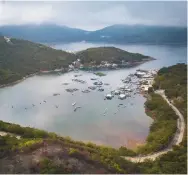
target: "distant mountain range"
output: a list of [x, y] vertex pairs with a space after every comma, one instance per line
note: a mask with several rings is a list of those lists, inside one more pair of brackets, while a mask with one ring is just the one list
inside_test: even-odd
[[75, 28], [71, 28], [66, 26], [59, 26], [50, 24], [50, 25], [44, 24], [46, 25], [34, 25], [4, 26], [0, 27], [0, 35], [6, 35], [4, 36], [12, 37], [38, 42], [48, 43], [53, 42], [66, 42], [64, 43], [72, 42], [76, 42], [83, 41], [92, 42], [115, 43], [121, 44], [130, 43], [156, 44], [187, 44], [187, 27], [171, 27], [157, 26], [135, 25], [115, 25], [103, 28], [99, 30], [93, 31], [87, 31]]

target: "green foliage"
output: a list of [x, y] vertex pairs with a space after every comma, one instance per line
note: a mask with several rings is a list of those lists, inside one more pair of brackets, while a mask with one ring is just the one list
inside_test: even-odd
[[148, 58], [148, 56], [146, 56], [136, 53], [132, 53], [113, 47], [100, 47], [96, 48], [90, 48], [83, 51], [81, 51], [77, 53], [77, 57], [81, 59], [82, 63], [84, 64], [92, 62], [95, 62], [96, 64], [100, 64], [102, 60], [103, 61], [107, 61], [112, 63], [116, 63], [117, 64], [122, 63], [122, 60], [127, 61], [135, 62], [137, 61], [141, 61], [146, 58]]
[[62, 68], [62, 67], [66, 68], [72, 61], [76, 60], [76, 56], [73, 54], [64, 51], [58, 50], [45, 46], [41, 44], [34, 43], [27, 41], [15, 39], [11, 39], [11, 43], [7, 43], [4, 38], [1, 36], [0, 37], [0, 84], [5, 84], [13, 82], [22, 78], [26, 76], [40, 71], [41, 70], [52, 70], [58, 68]]
[[137, 152], [142, 154], [146, 154], [158, 151], [163, 149], [169, 144], [172, 139], [174, 134], [175, 134], [177, 125], [177, 117], [174, 111], [160, 95], [153, 93], [150, 94], [151, 99], [148, 99], [145, 104], [146, 108], [146, 109], [151, 112], [149, 113], [154, 120], [150, 127], [150, 132], [148, 136], [146, 141], [147, 141], [145, 145], [143, 146], [138, 147]]
[[136, 156], [136, 153], [135, 152], [131, 150], [126, 148], [127, 147], [120, 147], [118, 150], [120, 156]]
[[14, 147], [19, 145], [19, 140], [14, 137], [8, 135], [6, 136], [0, 136], [0, 157], [2, 157], [9, 153], [13, 147]]
[[96, 74], [94, 75], [101, 76], [105, 76], [107, 75], [101, 72], [97, 72], [93, 74]]
[[20, 74], [12, 72], [13, 71], [8, 70], [0, 69], [0, 84], [7, 84], [18, 80], [22, 78]]
[[70, 170], [72, 169], [65, 168], [65, 167], [61, 165], [57, 165], [51, 160], [47, 158], [44, 158], [44, 159], [40, 161], [40, 166], [39, 164], [40, 168], [40, 173], [43, 174], [65, 174], [72, 173], [74, 172]]
[[16, 134], [16, 135], [20, 135], [23, 138], [55, 138], [58, 136], [54, 133], [49, 133], [45, 131], [33, 128], [27, 127], [21, 127], [21, 126], [17, 124], [13, 124], [1, 121], [0, 122], [0, 130], [3, 131]]
[[174, 101], [174, 104], [178, 107], [181, 112], [185, 117], [186, 120], [187, 116], [186, 118], [187, 112], [187, 65], [183, 64], [178, 64], [173, 66], [167, 67], [165, 67], [159, 70], [158, 75], [155, 80], [155, 87], [153, 88], [157, 89], [158, 88], [165, 89], [165, 93], [167, 96], [169, 98]]
[[69, 151], [69, 155], [71, 155], [77, 152], [77, 150], [73, 148], [70, 148]]

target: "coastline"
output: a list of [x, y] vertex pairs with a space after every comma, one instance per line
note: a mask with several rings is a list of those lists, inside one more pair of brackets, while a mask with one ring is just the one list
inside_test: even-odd
[[[64, 71], [60, 70], [61, 71], [50, 70], [42, 72], [38, 71], [40, 72], [33, 73], [26, 76], [21, 79], [18, 80], [7, 84], [4, 84], [0, 85], [0, 89], [1, 88], [12, 86], [21, 82], [33, 76], [41, 74], [57, 73], [67, 73], [69, 72], [68, 69]], [[152, 61], [157, 59], [150, 57], [149, 58], [149, 59], [141, 61], [142, 62], [137, 62], [136, 64], [126, 67], [114, 69], [108, 69], [110, 68], [103, 69], [101, 68], [94, 70], [91, 68], [85, 68], [89, 70], [80, 69], [78, 70], [87, 71], [104, 71], [108, 70], [112, 71], [115, 70], [126, 69], [138, 66], [147, 62]]]
[[2, 88], [14, 85], [19, 83], [30, 77], [37, 75], [39, 73], [33, 73], [35, 74], [31, 74], [24, 77], [23, 78], [13, 82], [6, 84], [4, 84], [0, 85], [0, 88]]
[[[129, 72], [129, 70], [124, 69], [122, 72], [127, 71], [125, 72]], [[119, 145], [120, 146], [118, 147], [123, 146], [125, 145], [120, 143]], [[141, 141], [142, 142], [146, 141], [145, 140], [145, 138]], [[137, 139], [138, 141], [138, 144], [139, 142], [140, 144], [139, 138]], [[21, 80], [19, 81], [21, 81], [25, 80], [23, 79]], [[74, 74], [74, 72], [70, 73], [73, 74]], [[143, 109], [144, 107], [142, 103]], [[117, 72], [119, 72], [118, 69]], [[43, 76], [42, 74], [41, 78]], [[135, 141], [133, 142], [137, 142], [137, 141]], [[47, 76], [48, 76], [48, 74], [46, 75]], [[36, 75], [35, 73], [34, 75]], [[135, 68], [134, 67], [134, 69], [135, 69]], [[83, 73], [84, 73], [84, 72], [83, 71]], [[91, 72], [91, 74], [92, 74], [92, 73]], [[51, 74], [50, 73], [50, 75], [51, 75]], [[63, 74], [62, 75], [63, 77]], [[55, 77], [56, 77], [56, 76], [55, 75]], [[29, 79], [29, 81], [30, 81], [30, 80]], [[118, 81], [119, 81], [119, 80], [118, 79]], [[142, 95], [143, 95], [143, 94], [142, 93]], [[104, 144], [105, 146], [105, 143]], [[126, 145], [126, 147], [127, 147], [127, 146]], [[129, 146], [129, 148], [130, 148], [130, 147]], [[132, 148], [131, 147], [131, 149], [132, 149]], [[44, 76], [45, 76], [45, 75], [44, 75]], [[137, 143], [136, 143], [136, 144], [137, 144]]]

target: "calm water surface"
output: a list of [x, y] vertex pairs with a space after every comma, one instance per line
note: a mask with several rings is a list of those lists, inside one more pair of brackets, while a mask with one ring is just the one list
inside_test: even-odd
[[[115, 46], [128, 51], [142, 53], [153, 57], [157, 59], [156, 61], [151, 61], [134, 68], [104, 72], [108, 75], [100, 78], [104, 83], [108, 83], [111, 85], [105, 87], [105, 92], [99, 92], [95, 90], [89, 93], [83, 93], [80, 91], [86, 89], [94, 82], [89, 79], [95, 76], [91, 73], [79, 72], [83, 75], [77, 78], [87, 81], [87, 84], [80, 84], [72, 81], [71, 79], [74, 78], [74, 72], [70, 72], [62, 75], [50, 75], [36, 76], [29, 78], [22, 82], [13, 86], [0, 89], [0, 119], [6, 121], [20, 124], [26, 126], [30, 126], [47, 130], [52, 131], [64, 136], [70, 136], [74, 139], [85, 141], [92, 141], [96, 143], [109, 145], [116, 147], [123, 145], [133, 148], [136, 144], [143, 143], [148, 134], [150, 124], [152, 123], [152, 119], [145, 114], [144, 106], [145, 98], [138, 94], [135, 95], [122, 101], [116, 98], [112, 100], [104, 100], [105, 94], [121, 85], [121, 79], [134, 72], [137, 68], [152, 69], [175, 64], [179, 62], [186, 62], [186, 47], [164, 46], [125, 45], [115, 45]], [[55, 48], [71, 51], [76, 51], [90, 47], [102, 46], [100, 44], [84, 43], [74, 43], [70, 44], [62, 44], [54, 45]], [[65, 91], [65, 88], [77, 88], [80, 89], [72, 94]], [[82, 107], [75, 112], [74, 111], [73, 102]], [[127, 107], [118, 107], [118, 103], [123, 103]], [[60, 93], [60, 96], [53, 96], [54, 93]], [[107, 112], [105, 116], [103, 115], [105, 108]], [[71, 83], [68, 85], [62, 85], [62, 83]]]

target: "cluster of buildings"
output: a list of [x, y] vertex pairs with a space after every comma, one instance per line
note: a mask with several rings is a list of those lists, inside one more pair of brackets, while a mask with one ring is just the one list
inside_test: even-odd
[[125, 79], [122, 79], [122, 81], [123, 85], [120, 86], [115, 90], [112, 91], [104, 97], [106, 97], [106, 99], [111, 99], [116, 96], [120, 99], [122, 100], [127, 98], [134, 94], [134, 95], [138, 93], [143, 93], [141, 92], [147, 93], [150, 86], [151, 88], [155, 77], [157, 74], [157, 70], [149, 70], [151, 71], [144, 70], [140, 70], [140, 69], [136, 71], [137, 72], [133, 74], [129, 74]]
[[150, 86], [151, 88], [154, 80], [154, 78], [157, 74], [157, 70], [149, 70], [151, 71], [142, 70], [138, 69], [140, 70], [137, 70], [135, 74], [140, 80], [139, 79], [140, 85], [140, 90], [146, 92], [147, 92]]
[[[127, 61], [122, 60], [119, 64], [108, 62], [110, 61], [101, 61], [101, 63], [100, 64], [96, 64], [96, 61], [95, 61], [88, 63], [87, 69], [115, 69], [125, 67], [131, 66], [132, 63]], [[83, 66], [85, 65], [81, 64], [81, 60], [79, 59], [75, 60], [77, 61], [71, 62], [73, 63], [69, 65], [69, 71], [71, 71], [75, 69], [82, 69], [85, 67]]]
[[10, 39], [11, 38], [9, 38], [5, 36], [4, 37], [5, 41], [8, 43], [12, 43]]

